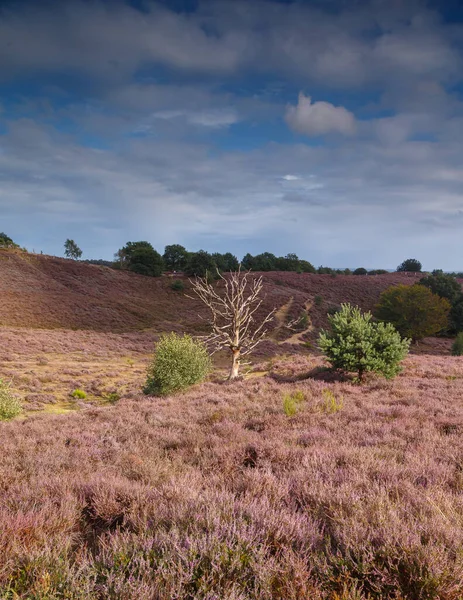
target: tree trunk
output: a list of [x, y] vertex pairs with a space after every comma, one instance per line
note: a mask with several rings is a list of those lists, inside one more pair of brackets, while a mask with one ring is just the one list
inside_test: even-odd
[[229, 377], [229, 381], [235, 379], [239, 377], [240, 357], [240, 348], [236, 347], [232, 347], [231, 349], [232, 353], [232, 364]]

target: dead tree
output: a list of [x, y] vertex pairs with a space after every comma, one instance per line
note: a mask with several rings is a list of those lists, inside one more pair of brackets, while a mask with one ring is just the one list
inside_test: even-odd
[[232, 356], [232, 363], [229, 377], [231, 381], [239, 376], [239, 370], [242, 357], [250, 354], [263, 339], [267, 331], [266, 326], [273, 318], [275, 308], [263, 318], [258, 319], [256, 314], [263, 301], [261, 295], [263, 284], [263, 277], [249, 278], [249, 271], [242, 273], [240, 267], [237, 272], [232, 272], [225, 276], [219, 273], [220, 278], [224, 284], [223, 294], [218, 292], [213, 283], [209, 282], [207, 276], [203, 278], [196, 278], [192, 283], [194, 292], [211, 311], [211, 333], [203, 339], [213, 353], [226, 348], [230, 349]]

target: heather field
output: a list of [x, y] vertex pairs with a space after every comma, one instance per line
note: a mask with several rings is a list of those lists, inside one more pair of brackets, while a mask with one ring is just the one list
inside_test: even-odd
[[[463, 365], [458, 357], [422, 355], [408, 357], [404, 373], [391, 383], [374, 379], [362, 388], [347, 381], [329, 382], [319, 369], [320, 358], [298, 356], [265, 362], [271, 373], [232, 384], [209, 383], [167, 399], [123, 398], [115, 406], [95, 407], [65, 415], [38, 414], [31, 418], [1, 424], [2, 446], [0, 469], [1, 518], [0, 545], [0, 587], [3, 598], [59, 599], [250, 598], [376, 598], [457, 599], [463, 596]], [[293, 417], [284, 413], [284, 395], [300, 392], [304, 398]]]
[[[226, 362], [219, 354], [210, 381], [167, 398], [150, 398], [140, 394], [155, 341], [162, 331], [203, 331], [199, 305], [171, 289], [169, 278], [153, 279], [55, 259], [4, 253], [0, 265], [3, 302], [0, 331], [0, 374], [23, 400], [24, 414], [10, 422], [0, 422], [0, 598], [36, 600], [300, 599], [305, 600], [457, 600], [463, 598], [463, 358], [450, 356], [451, 339], [431, 338], [414, 345], [401, 373], [393, 382], [371, 376], [363, 386], [327, 370], [314, 342], [320, 327], [326, 325], [326, 312], [347, 300], [372, 309], [381, 291], [394, 282], [414, 282], [414, 278], [394, 274], [369, 278], [281, 273], [265, 274], [265, 306], [278, 308], [273, 326], [243, 381], [223, 384]], [[296, 332], [286, 326], [305, 311], [309, 318]], [[71, 396], [76, 388], [85, 392], [85, 399]]]

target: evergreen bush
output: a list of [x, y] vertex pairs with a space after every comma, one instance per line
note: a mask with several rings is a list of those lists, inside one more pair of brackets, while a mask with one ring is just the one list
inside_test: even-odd
[[362, 313], [358, 307], [354, 307], [349, 304], [342, 304], [340, 311], [328, 317], [331, 327], [331, 331], [321, 331], [319, 338], [319, 347], [326, 356], [333, 368], [348, 372], [356, 373], [358, 380], [362, 381], [366, 373], [371, 372], [380, 374], [387, 378], [391, 378], [397, 375], [401, 370], [400, 362], [404, 359], [408, 352], [410, 341], [402, 338], [392, 325], [372, 321], [372, 313]]

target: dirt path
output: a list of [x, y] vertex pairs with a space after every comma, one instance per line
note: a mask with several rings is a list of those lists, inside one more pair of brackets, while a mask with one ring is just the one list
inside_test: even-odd
[[277, 310], [275, 314], [275, 318], [277, 325], [271, 333], [271, 337], [278, 341], [277, 338], [279, 333], [286, 325], [286, 320], [293, 303], [294, 299], [293, 297], [290, 297], [289, 301], [283, 305]]
[[301, 344], [305, 342], [302, 338], [305, 334], [310, 333], [313, 329], [313, 325], [310, 319], [310, 312], [309, 312], [313, 305], [313, 303], [311, 300], [307, 300], [304, 306], [306, 312], [309, 320], [309, 323], [307, 328], [301, 331], [295, 333], [291, 336], [285, 340], [281, 342], [279, 342], [280, 344], [284, 343], [293, 344]]

